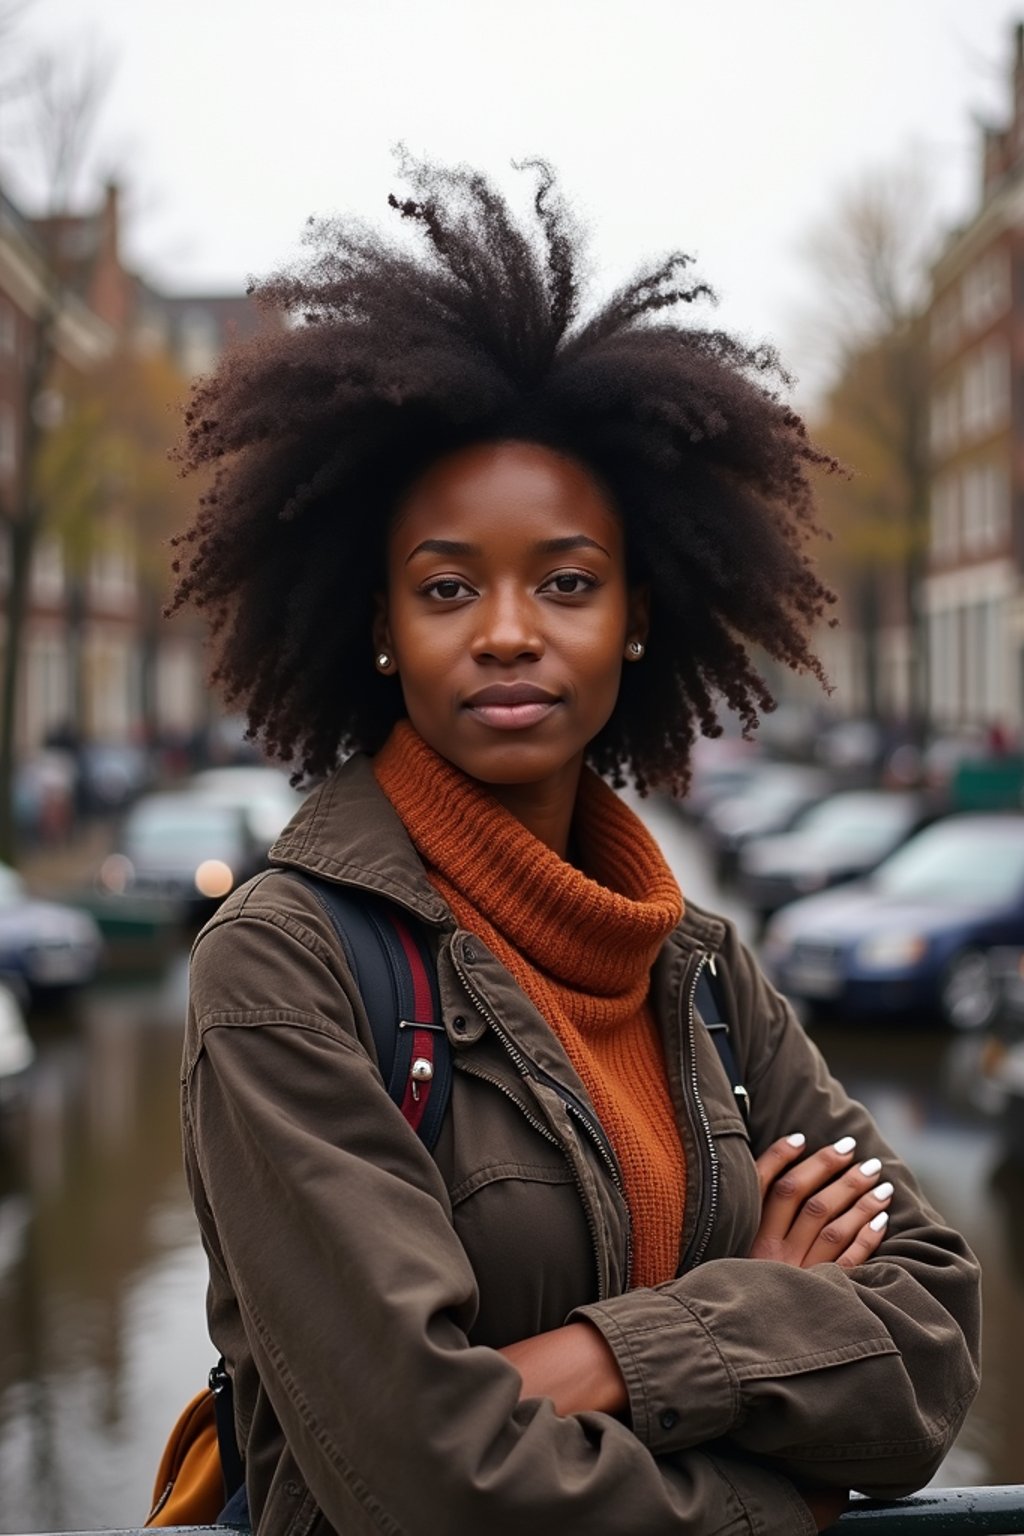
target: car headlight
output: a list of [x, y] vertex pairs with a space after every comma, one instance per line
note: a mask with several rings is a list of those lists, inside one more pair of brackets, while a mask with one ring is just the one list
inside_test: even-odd
[[123, 895], [131, 886], [135, 877], [134, 866], [128, 857], [120, 853], [111, 853], [104, 860], [100, 868], [98, 878], [100, 886], [105, 890], [116, 895]]
[[225, 897], [231, 890], [234, 883], [234, 873], [224, 861], [217, 859], [209, 859], [202, 862], [195, 871], [194, 882], [197, 890], [203, 897], [215, 899]]
[[863, 940], [857, 948], [857, 960], [865, 969], [884, 970], [903, 969], [914, 965], [922, 959], [927, 949], [927, 942], [922, 936], [912, 933], [882, 933]]

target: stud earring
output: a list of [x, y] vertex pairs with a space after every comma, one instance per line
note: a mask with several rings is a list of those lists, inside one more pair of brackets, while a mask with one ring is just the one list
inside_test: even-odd
[[632, 640], [627, 647], [627, 654], [629, 659], [638, 661], [643, 657], [645, 649], [643, 642], [636, 640]]
[[381, 651], [376, 657], [375, 663], [378, 671], [383, 674], [389, 673], [393, 665], [391, 656], [387, 652]]

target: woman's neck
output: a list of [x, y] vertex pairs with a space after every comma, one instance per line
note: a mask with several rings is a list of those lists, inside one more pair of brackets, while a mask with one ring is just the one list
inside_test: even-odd
[[516, 784], [484, 784], [483, 788], [534, 836], [564, 860], [568, 858], [572, 825], [583, 762], [582, 755], [570, 762], [557, 775], [538, 783]]

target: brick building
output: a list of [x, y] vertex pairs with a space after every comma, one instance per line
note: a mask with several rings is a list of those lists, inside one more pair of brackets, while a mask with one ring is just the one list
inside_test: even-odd
[[[124, 742], [139, 738], [145, 723], [162, 734], [188, 735], [204, 725], [212, 705], [204, 684], [199, 635], [187, 618], [165, 626], [158, 618], [160, 592], [143, 575], [153, 556], [140, 548], [140, 528], [132, 507], [114, 493], [102, 514], [103, 528], [83, 568], [76, 569], [60, 536], [51, 529], [40, 538], [34, 560], [24, 646], [24, 672], [17, 740], [23, 754], [37, 750], [50, 735], [68, 732], [82, 740]], [[122, 263], [118, 188], [109, 185], [97, 207], [85, 213], [30, 221], [0, 191], [0, 515], [25, 469], [20, 457], [32, 332], [56, 272], [63, 286], [57, 349], [61, 366], [84, 376], [122, 349], [165, 354], [185, 377], [210, 369], [229, 340], [250, 336], [262, 321], [255, 306], [242, 295], [166, 296], [132, 272]], [[49, 390], [36, 407], [60, 415], [61, 398]], [[0, 611], [6, 582], [6, 541], [0, 541]]]
[[981, 192], [973, 217], [949, 238], [934, 267], [929, 312], [931, 493], [928, 562], [925, 590], [928, 630], [931, 715], [938, 725], [996, 724], [1019, 729], [1024, 695], [1024, 349], [1024, 24], [1016, 28], [1012, 74], [1012, 111], [1006, 124], [983, 127]]

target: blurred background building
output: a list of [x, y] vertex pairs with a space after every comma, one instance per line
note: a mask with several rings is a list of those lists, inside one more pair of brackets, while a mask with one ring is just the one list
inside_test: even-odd
[[[854, 478], [825, 488], [826, 519], [836, 539], [828, 560], [841, 597], [842, 628], [824, 643], [845, 710], [903, 725], [920, 739], [948, 729], [986, 731], [995, 745], [1018, 743], [1024, 702], [1024, 66], [1024, 24], [1015, 27], [1005, 119], [979, 125], [978, 202], [962, 226], [948, 233], [909, 302], [879, 304], [875, 325], [847, 351], [818, 426], [824, 442], [854, 467]], [[894, 276], [914, 213], [880, 193], [851, 211], [863, 237], [861, 280], [879, 297]]]
[[20, 783], [45, 751], [76, 755], [89, 747], [180, 748], [210, 728], [213, 703], [205, 686], [199, 629], [188, 617], [170, 626], [161, 619], [171, 571], [168, 538], [183, 522], [195, 489], [183, 487], [167, 454], [179, 431], [178, 412], [192, 377], [210, 370], [227, 344], [250, 337], [261, 322], [256, 306], [243, 294], [166, 295], [124, 266], [121, 257], [118, 186], [111, 184], [95, 208], [28, 219], [0, 187], [0, 509], [5, 537], [0, 540], [0, 599], [4, 623], [5, 697], [13, 708], [9, 725], [10, 795], [16, 810]]

